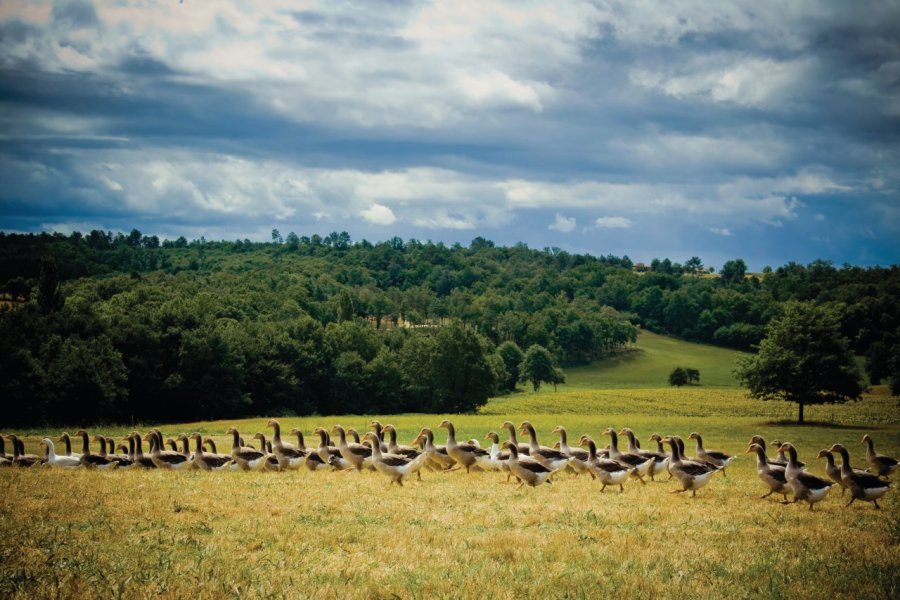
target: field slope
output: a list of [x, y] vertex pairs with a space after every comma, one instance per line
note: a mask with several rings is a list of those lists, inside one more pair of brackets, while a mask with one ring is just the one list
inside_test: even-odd
[[743, 352], [714, 346], [689, 342], [641, 330], [636, 344], [628, 350], [590, 365], [566, 370], [566, 387], [586, 389], [639, 388], [665, 387], [668, 383], [668, 375], [677, 366], [694, 368], [700, 371], [703, 387], [737, 387], [738, 383], [732, 374], [735, 361]]

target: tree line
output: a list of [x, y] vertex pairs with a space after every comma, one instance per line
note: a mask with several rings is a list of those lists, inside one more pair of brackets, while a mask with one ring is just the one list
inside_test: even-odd
[[[821, 261], [804, 266], [793, 263], [750, 276], [742, 259], [725, 262], [714, 277], [702, 274], [702, 260], [693, 256], [681, 264], [666, 259], [652, 261], [650, 270], [638, 271], [628, 257], [571, 254], [556, 248], [500, 247], [481, 237], [464, 246], [392, 238], [382, 242], [354, 241], [345, 233], [305, 237], [273, 231], [272, 242], [161, 240], [134, 230], [129, 234], [95, 231], [85, 234], [0, 234], [0, 286], [7, 299], [1, 321], [3, 392], [8, 399], [32, 405], [30, 422], [86, 420], [164, 420], [264, 414], [472, 410], [489, 397], [529, 379], [516, 372], [528, 349], [545, 348], [553, 364], [537, 382], [560, 382], [560, 367], [589, 363], [634, 342], [638, 326], [687, 339], [745, 349], [753, 349], [787, 300], [812, 300], [834, 306], [855, 353], [866, 356], [870, 377], [890, 378], [897, 372], [900, 278], [897, 268], [836, 267]], [[510, 343], [523, 357], [511, 360]]]

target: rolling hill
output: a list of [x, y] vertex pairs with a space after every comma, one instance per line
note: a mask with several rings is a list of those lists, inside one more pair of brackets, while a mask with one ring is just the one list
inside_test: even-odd
[[626, 351], [587, 366], [566, 369], [567, 382], [560, 389], [658, 388], [668, 386], [668, 374], [677, 366], [694, 368], [700, 371], [700, 383], [702, 387], [730, 388], [739, 387], [732, 373], [735, 360], [745, 353], [715, 346], [693, 343], [641, 330], [636, 344]]

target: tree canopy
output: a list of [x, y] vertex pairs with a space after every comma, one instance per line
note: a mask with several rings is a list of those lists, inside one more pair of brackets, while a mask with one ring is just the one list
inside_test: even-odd
[[695, 256], [683, 262], [655, 258], [651, 268], [635, 267], [628, 256], [573, 254], [557, 248], [532, 249], [522, 243], [506, 248], [480, 237], [467, 246], [391, 238], [381, 242], [353, 241], [347, 233], [275, 236], [266, 242], [159, 239], [134, 229], [126, 234], [95, 230], [85, 234], [0, 234], [0, 392], [11, 406], [29, 408], [4, 414], [11, 424], [69, 423], [74, 414], [82, 420], [183, 420], [188, 414], [208, 418], [271, 414], [410, 411], [461, 405], [458, 398], [471, 393], [471, 410], [482, 400], [483, 380], [476, 389], [438, 392], [428, 391], [412, 370], [420, 367], [412, 349], [420, 346], [427, 358], [439, 330], [455, 325], [477, 336], [481, 348], [465, 354], [482, 358], [478, 374], [490, 373], [495, 394], [514, 389], [520, 375], [512, 348], [545, 347], [557, 368], [586, 364], [620, 350], [636, 340], [638, 327], [691, 340], [753, 350], [786, 300], [810, 301], [840, 313], [841, 332], [854, 352], [865, 357], [869, 375], [900, 384], [900, 268], [837, 266], [820, 260], [805, 266], [791, 263], [757, 276], [737, 258], [719, 278]]
[[798, 404], [798, 422], [804, 423], [804, 406], [828, 403], [839, 403], [860, 399], [862, 391], [860, 374], [847, 340], [841, 333], [840, 316], [835, 309], [807, 302], [792, 301], [785, 304], [782, 315], [772, 320], [766, 330], [766, 336], [761, 343], [757, 354], [741, 358], [735, 373], [739, 381], [748, 387], [751, 396], [762, 400], [781, 399]]

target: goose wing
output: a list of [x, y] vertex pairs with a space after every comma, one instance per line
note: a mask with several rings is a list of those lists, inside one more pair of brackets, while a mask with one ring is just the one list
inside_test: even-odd
[[525, 461], [519, 460], [519, 466], [536, 474], [544, 473], [548, 473], [551, 471], [539, 463], [535, 461]]
[[247, 462], [251, 462], [262, 458], [265, 454], [261, 452], [254, 450], [245, 450], [241, 449], [243, 450], [238, 450], [233, 453], [233, 457]]
[[887, 483], [886, 481], [873, 474], [858, 471], [854, 471], [849, 478], [851, 481], [864, 488], [884, 487]]
[[898, 460], [884, 455], [877, 455], [874, 460], [880, 465], [886, 467], [893, 467], [898, 465]]
[[834, 484], [821, 478], [805, 472], [801, 472], [797, 477], [800, 483], [805, 487], [812, 490], [817, 490], [830, 487]]
[[413, 461], [407, 457], [393, 454], [387, 454], [382, 456], [382, 463], [392, 467], [401, 467], [406, 465]]

